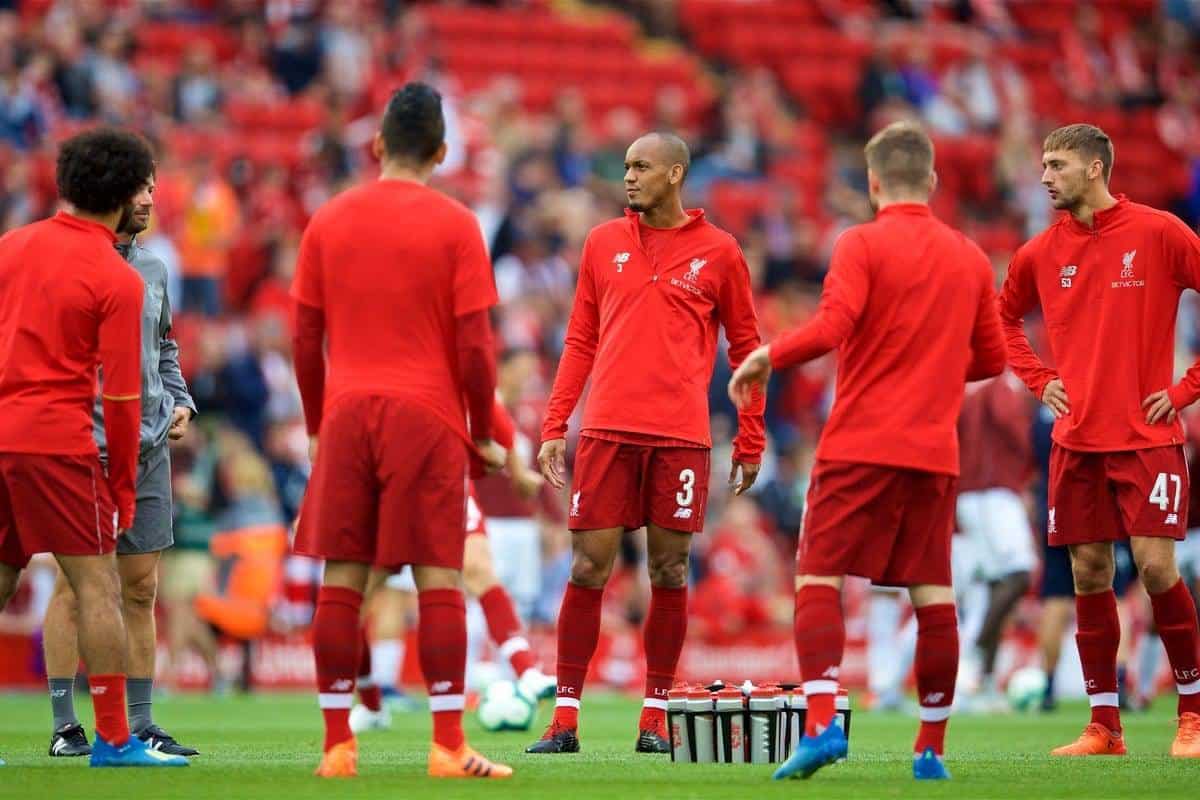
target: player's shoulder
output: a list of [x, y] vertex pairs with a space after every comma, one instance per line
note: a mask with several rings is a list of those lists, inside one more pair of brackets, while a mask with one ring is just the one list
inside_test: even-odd
[[1143, 204], [1130, 201], [1128, 203], [1129, 213], [1137, 219], [1139, 223], [1145, 225], [1153, 230], [1164, 232], [1184, 232], [1196, 235], [1191, 227], [1176, 215], [1168, 211]]
[[715, 224], [705, 216], [697, 224], [698, 230], [709, 242], [715, 248], [733, 254], [740, 253], [741, 247], [735, 236], [731, 233]]
[[144, 275], [153, 277], [157, 281], [166, 282], [168, 273], [165, 261], [151, 249], [134, 240], [131, 245], [129, 262], [133, 265]]
[[1011, 263], [1015, 265], [1026, 263], [1036, 263], [1038, 257], [1054, 248], [1056, 240], [1069, 223], [1069, 215], [1062, 215], [1047, 227], [1024, 242], [1014, 252]]

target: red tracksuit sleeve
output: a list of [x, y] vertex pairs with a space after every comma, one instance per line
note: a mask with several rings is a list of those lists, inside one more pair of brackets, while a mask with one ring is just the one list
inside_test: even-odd
[[[748, 266], [740, 249], [735, 246], [732, 253], [733, 265], [722, 284], [718, 310], [719, 317], [729, 343], [728, 356], [732, 368], [736, 369], [748, 355], [761, 344]], [[765, 446], [765, 394], [756, 387], [750, 404], [738, 411], [738, 431], [733, 443], [733, 460], [745, 463], [759, 463]]]
[[323, 310], [296, 299], [293, 317], [295, 326], [292, 335], [294, 367], [303, 407], [307, 431], [310, 436], [318, 435], [322, 419], [326, 371], [324, 350], [325, 318]]
[[488, 309], [482, 308], [456, 317], [456, 341], [458, 368], [466, 401], [471, 437], [477, 441], [493, 439], [493, 407], [495, 402], [496, 372], [493, 338]]
[[564, 347], [548, 404], [542, 431], [542, 441], [565, 438], [568, 421], [580, 398], [593, 366], [599, 340], [599, 310], [591, 263], [589, 243], [585, 243], [581, 257], [579, 275], [572, 309], [568, 323]]
[[[1003, 371], [1007, 358], [1005, 338], [998, 312], [996, 296], [993, 287], [993, 277], [991, 268], [985, 259], [981, 266], [981, 278], [983, 286], [976, 314], [971, 344], [972, 350], [972, 360], [968, 366], [967, 381], [981, 380], [998, 375]], [[984, 258], [982, 252], [979, 257]]]
[[144, 287], [141, 278], [129, 267], [117, 272], [114, 284], [102, 301], [98, 337], [98, 353], [103, 376], [102, 403], [108, 454], [107, 477], [110, 491], [118, 513], [118, 529], [127, 530], [133, 523], [136, 499], [135, 487], [140, 435], [141, 409], [141, 319]]
[[507, 409], [497, 397], [494, 401], [492, 415], [492, 433], [494, 441], [506, 450], [512, 450], [515, 442], [515, 424]]
[[[1200, 291], [1200, 237], [1176, 217], [1170, 216], [1163, 232], [1163, 242], [1164, 254], [1171, 267], [1174, 278], [1181, 289], [1192, 289]], [[1183, 409], [1200, 398], [1200, 359], [1191, 365], [1181, 380], [1169, 389], [1169, 396], [1175, 410]]]
[[840, 237], [835, 246], [818, 309], [812, 319], [800, 328], [786, 334], [770, 345], [769, 356], [773, 369], [783, 369], [812, 360], [838, 347], [852, 332], [867, 302], [870, 285], [866, 248], [860, 233], [849, 231]]
[[1047, 367], [1035, 353], [1023, 328], [1023, 317], [1038, 305], [1037, 289], [1032, 266], [1019, 250], [1011, 262], [999, 299], [999, 313], [1007, 344], [1008, 358], [1011, 368], [1035, 396], [1040, 401], [1046, 385], [1057, 377], [1056, 373]]

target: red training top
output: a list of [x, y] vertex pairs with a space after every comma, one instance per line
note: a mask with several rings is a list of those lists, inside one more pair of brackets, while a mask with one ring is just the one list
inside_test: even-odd
[[839, 347], [835, 402], [816, 452], [818, 459], [884, 465], [955, 475], [960, 471], [956, 426], [966, 381], [998, 375], [1005, 365], [1005, 346], [996, 309], [992, 267], [983, 252], [965, 236], [934, 217], [925, 204], [904, 203], [885, 206], [874, 221], [848, 229], [836, 243], [818, 311], [806, 325], [782, 337], [769, 348], [772, 367], [779, 369], [808, 361]]
[[[429, 408], [469, 444], [463, 393], [470, 387], [470, 402], [480, 423], [474, 431], [478, 438], [489, 438], [495, 369], [485, 311], [498, 302], [489, 260], [476, 217], [461, 204], [417, 182], [380, 179], [340, 194], [315, 213], [304, 233], [291, 293], [298, 303], [320, 313], [298, 313], [297, 350], [294, 355], [310, 433], [317, 433], [321, 417], [342, 398], [354, 394], [396, 396]], [[468, 331], [480, 358], [468, 375], [462, 370], [463, 330]], [[328, 368], [326, 372], [322, 337], [327, 340]]]
[[[718, 325], [723, 326], [729, 343], [729, 360], [735, 369], [760, 343], [748, 268], [734, 237], [707, 222], [702, 210], [688, 210], [689, 221], [677, 229], [647, 232], [638, 214], [628, 209], [625, 216], [594, 227], [584, 245], [575, 297], [565, 342], [542, 431], [543, 441], [565, 437], [569, 419], [591, 375], [591, 387], [583, 416], [583, 434], [643, 444], [674, 444], [711, 447], [708, 394], [716, 351]], [[748, 463], [758, 463], [764, 446], [763, 399], [759, 397], [753, 407], [739, 411], [733, 458]]]
[[983, 382], [968, 384], [958, 424], [961, 470], [957, 489], [960, 493], [1004, 487], [1020, 494], [1026, 488], [1032, 475], [1032, 428], [1035, 405], [1018, 378], [1007, 371], [999, 377]]
[[[1002, 290], [1000, 308], [1014, 370], [1039, 400], [1051, 379], [1062, 378], [1071, 413], [1055, 421], [1053, 440], [1065, 448], [1082, 451], [1123, 451], [1178, 444], [1185, 440], [1179, 420], [1147, 425], [1142, 404], [1147, 395], [1167, 388], [1174, 408], [1180, 409], [1200, 398], [1200, 364], [1194, 364], [1179, 383], [1173, 384], [1175, 325], [1180, 295], [1185, 288], [1200, 288], [1200, 239], [1175, 216], [1119, 197], [1116, 206], [1096, 213], [1090, 229], [1068, 214], [1016, 251]], [[1035, 355], [1022, 328], [1022, 317], [1040, 303], [1056, 371], [1050, 369]]]
[[103, 413], [108, 452], [107, 479], [118, 514], [117, 527], [126, 530], [133, 522], [140, 427], [142, 277], [115, 251], [116, 236], [103, 226], [60, 211], [55, 217], [15, 229], [0, 239], [0, 452], [72, 455], [99, 455], [93, 432], [92, 411], [97, 391], [97, 363], [102, 367], [104, 379]]

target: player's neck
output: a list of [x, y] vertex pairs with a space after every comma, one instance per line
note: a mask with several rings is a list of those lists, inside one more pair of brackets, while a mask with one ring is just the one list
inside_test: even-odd
[[75, 207], [71, 206], [67, 208], [67, 212], [80, 219], [98, 224], [104, 226], [115, 234], [118, 225], [122, 215], [121, 209], [107, 214], [101, 214], [83, 211]]
[[876, 196], [876, 213], [880, 212], [889, 206], [902, 205], [927, 205], [929, 199], [927, 195], [919, 195], [915, 194], [909, 195], [900, 194], [894, 195], [886, 195], [880, 194]]
[[1072, 215], [1080, 224], [1091, 228], [1094, 224], [1094, 217], [1097, 212], [1104, 211], [1117, 205], [1118, 201], [1105, 187], [1097, 192], [1097, 196], [1084, 199], [1076, 209], [1072, 210]]
[[132, 234], [121, 232], [117, 232], [117, 241], [119, 245], [127, 246], [132, 244], [134, 237]]
[[653, 228], [669, 229], [681, 227], [689, 221], [689, 217], [683, 208], [681, 203], [675, 202], [640, 212], [639, 216], [642, 223]]
[[416, 182], [423, 185], [428, 183], [436, 165], [416, 167], [407, 162], [389, 161], [384, 161], [381, 167], [380, 180]]

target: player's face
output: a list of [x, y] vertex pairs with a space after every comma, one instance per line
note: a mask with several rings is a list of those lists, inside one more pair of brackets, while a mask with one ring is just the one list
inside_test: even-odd
[[652, 143], [639, 140], [628, 149], [625, 161], [625, 173], [624, 182], [629, 208], [636, 212], [646, 212], [658, 207], [669, 197], [672, 187], [672, 177], [676, 169], [674, 165], [669, 165], [658, 153]]
[[123, 214], [117, 232], [130, 235], [136, 235], [146, 230], [149, 226], [150, 217], [153, 206], [153, 196], [156, 186], [153, 175], [145, 186], [141, 188]]
[[1046, 187], [1053, 206], [1059, 210], [1070, 210], [1079, 206], [1086, 192], [1089, 181], [1089, 166], [1078, 152], [1069, 150], [1057, 150], [1044, 153], [1042, 183]]

